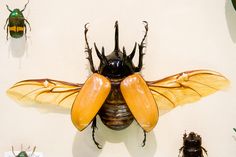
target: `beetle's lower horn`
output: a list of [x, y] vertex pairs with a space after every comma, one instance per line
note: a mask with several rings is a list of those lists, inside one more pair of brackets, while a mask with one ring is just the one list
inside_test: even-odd
[[128, 57], [131, 61], [132, 60], [135, 54], [136, 50], [137, 43], [135, 42], [134, 48], [133, 49], [131, 53]]

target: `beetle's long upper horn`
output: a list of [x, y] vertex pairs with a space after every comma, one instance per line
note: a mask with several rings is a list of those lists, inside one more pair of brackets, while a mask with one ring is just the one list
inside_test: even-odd
[[116, 21], [115, 24], [115, 47], [114, 51], [117, 52], [119, 52], [120, 51], [119, 46], [119, 32], [118, 25], [118, 21]]

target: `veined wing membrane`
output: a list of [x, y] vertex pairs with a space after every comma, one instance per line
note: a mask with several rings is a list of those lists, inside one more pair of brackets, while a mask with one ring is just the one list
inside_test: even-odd
[[70, 109], [77, 95], [81, 88], [82, 88], [83, 84], [77, 84], [61, 81], [49, 79], [34, 79], [30, 80], [27, 80], [21, 81], [17, 83], [8, 90], [7, 93], [10, 97], [21, 103], [26, 104], [50, 104], [62, 106], [62, 107]]
[[153, 81], [147, 81], [147, 83], [155, 99], [160, 110], [168, 110], [180, 105], [193, 102], [198, 100], [202, 97], [206, 96], [215, 92], [219, 90], [223, 89], [229, 85], [229, 80], [219, 73], [214, 71], [206, 70], [196, 70], [192, 71], [188, 71], [181, 73], [165, 78], [161, 80]]

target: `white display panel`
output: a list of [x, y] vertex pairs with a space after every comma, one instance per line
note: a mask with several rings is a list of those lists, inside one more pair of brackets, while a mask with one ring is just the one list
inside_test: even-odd
[[[193, 131], [201, 135], [203, 142], [203, 146], [207, 149], [209, 157], [236, 157], [236, 133], [232, 130], [236, 125], [236, 101], [235, 97], [236, 91], [236, 14], [230, 1], [214, 0], [129, 0], [103, 0], [99, 1], [91, 0], [59, 0], [43, 0], [37, 1], [31, 0], [24, 12], [25, 16], [31, 25], [32, 31], [28, 31], [27, 41], [23, 38], [17, 40], [13, 39], [6, 40], [6, 31], [3, 27], [9, 14], [6, 4], [11, 8], [23, 8], [27, 0], [2, 0], [0, 4], [0, 59], [0, 154], [11, 150], [11, 146], [30, 145], [37, 146], [37, 151], [42, 152], [47, 157], [79, 157], [83, 156], [116, 157], [127, 156], [134, 157], [173, 157], [178, 155], [182, 142], [183, 133]], [[90, 126], [82, 132], [78, 132], [71, 122], [70, 111], [50, 106], [37, 106], [27, 107], [16, 103], [6, 95], [6, 90], [15, 83], [21, 80], [36, 78], [48, 78], [77, 83], [83, 83], [90, 74], [88, 61], [86, 60], [84, 34], [84, 24], [89, 23], [88, 37], [91, 47], [95, 41], [99, 49], [104, 45], [106, 55], [114, 49], [114, 24], [117, 19], [119, 21], [120, 35], [120, 47], [125, 46], [127, 53], [131, 52], [135, 42], [140, 42], [144, 33], [142, 21], [145, 20], [149, 22], [149, 28], [146, 53], [144, 57], [144, 67], [142, 74], [146, 80], [157, 80], [184, 71], [198, 69], [209, 69], [217, 71], [225, 75], [231, 82], [230, 87], [226, 90], [218, 92], [199, 101], [173, 110], [160, 117], [158, 124], [147, 136], [146, 146], [142, 148], [143, 133], [141, 129], [135, 122], [127, 129], [120, 131], [113, 131], [105, 127], [99, 119], [98, 124], [98, 129], [96, 133], [96, 138], [103, 146], [103, 150], [98, 150], [92, 140]], [[94, 59], [97, 68], [99, 63], [97, 57], [94, 52]]]

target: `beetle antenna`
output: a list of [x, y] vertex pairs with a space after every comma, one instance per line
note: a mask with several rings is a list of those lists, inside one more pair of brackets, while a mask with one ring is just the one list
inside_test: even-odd
[[132, 60], [135, 54], [136, 50], [137, 43], [135, 42], [134, 48], [133, 49], [131, 53], [128, 57], [131, 61]]
[[29, 2], [29, 0], [28, 1], [25, 5], [23, 9], [20, 11], [23, 12], [25, 10]]
[[118, 21], [116, 21], [115, 24], [115, 49], [114, 50], [117, 55], [118, 55], [119, 50], [120, 52], [119, 45], [119, 32], [118, 25]]
[[13, 11], [8, 7], [10, 6], [6, 5], [7, 9], [11, 12]]

